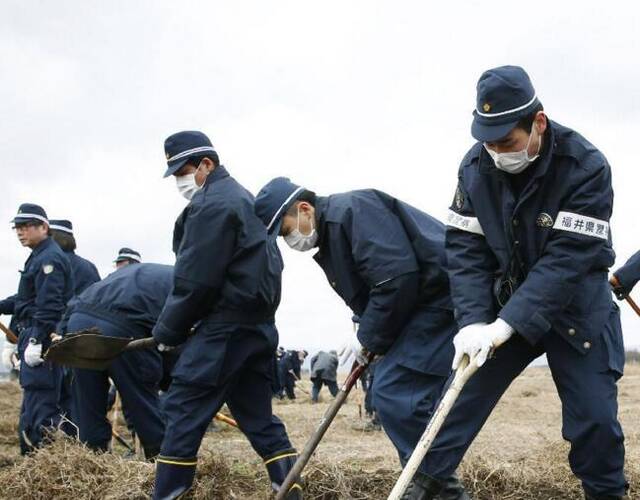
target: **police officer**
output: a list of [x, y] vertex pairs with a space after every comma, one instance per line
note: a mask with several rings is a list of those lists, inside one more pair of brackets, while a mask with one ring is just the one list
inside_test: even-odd
[[311, 358], [310, 365], [310, 378], [313, 384], [311, 398], [313, 402], [318, 402], [319, 392], [325, 384], [334, 398], [338, 392], [337, 379], [338, 357], [336, 350], [332, 350], [328, 352], [320, 351]]
[[[74, 284], [74, 295], [78, 295], [84, 291], [88, 286], [100, 280], [100, 276], [94, 264], [75, 253], [77, 247], [73, 231], [73, 226], [70, 220], [55, 220], [51, 219], [49, 227], [51, 236], [65, 253], [69, 260], [71, 267]], [[59, 403], [62, 413], [66, 415], [70, 420], [75, 421], [77, 417], [75, 413], [74, 402], [71, 396], [71, 385], [73, 381], [72, 372], [69, 368], [63, 368], [63, 378]], [[73, 436], [76, 436], [76, 427], [65, 422], [61, 429]]]
[[93, 263], [75, 253], [77, 246], [73, 231], [73, 226], [70, 220], [50, 220], [50, 231], [52, 237], [68, 257], [71, 267], [75, 286], [74, 289], [74, 295], [78, 295], [84, 291], [88, 286], [100, 280], [100, 276], [96, 267]]
[[[184, 343], [184, 348], [173, 371], [173, 380], [165, 399], [166, 433], [157, 462], [154, 499], [176, 498], [189, 489], [193, 481], [197, 460], [197, 452], [208, 425], [225, 402], [255, 450], [263, 459], [273, 486], [277, 489], [297, 458], [281, 421], [272, 414], [270, 381], [273, 354], [278, 344], [278, 335], [274, 322], [274, 314], [279, 302], [282, 261], [274, 239], [268, 239], [264, 224], [254, 215], [254, 197], [238, 183], [219, 162], [218, 156], [209, 139], [201, 132], [187, 131], [174, 134], [164, 142], [168, 166], [164, 177], [174, 175], [179, 192], [190, 202], [177, 220], [174, 234], [175, 268], [173, 288], [153, 331], [154, 338], [164, 345], [175, 346]], [[300, 498], [300, 485], [295, 483], [287, 498]]]
[[[127, 420], [131, 422], [142, 444], [147, 459], [154, 457], [159, 453], [164, 431], [158, 396], [159, 383], [163, 375], [161, 354], [155, 348], [146, 350], [127, 352], [119, 356], [103, 371], [74, 368], [72, 388], [75, 422], [79, 430], [79, 439], [94, 450], [107, 451], [111, 438], [111, 426], [107, 418], [108, 395], [111, 378], [121, 396], [123, 404], [127, 409]], [[133, 266], [127, 266], [92, 285], [71, 301], [64, 316], [63, 327], [67, 332], [75, 332], [95, 327], [104, 335], [113, 337], [134, 338], [149, 337], [173, 284], [173, 266], [146, 263]]]
[[42, 354], [50, 345], [50, 338], [62, 316], [67, 302], [72, 296], [74, 287], [70, 264], [67, 257], [55, 241], [49, 237], [49, 221], [43, 208], [35, 204], [23, 203], [13, 221], [18, 239], [22, 245], [32, 250], [22, 271], [17, 294], [3, 306], [3, 314], [14, 314], [19, 335], [18, 352], [21, 360], [19, 380], [24, 393], [20, 414], [19, 429], [21, 452], [25, 454], [42, 445], [45, 428], [55, 428], [61, 419], [58, 401], [61, 379], [61, 371], [59, 367], [42, 359]]
[[616, 295], [619, 300], [622, 300], [629, 295], [637, 283], [640, 279], [640, 251], [634, 254], [622, 267], [615, 271], [614, 276], [616, 279], [611, 281]]
[[[578, 133], [548, 119], [526, 72], [521, 67], [505, 66], [486, 71], [478, 82], [472, 134], [477, 141], [464, 158], [458, 173], [459, 182], [449, 214], [446, 241], [448, 266], [456, 317], [460, 330], [455, 339], [455, 366], [464, 354], [477, 355], [479, 370], [464, 388], [426, 458], [427, 473], [437, 480], [445, 477], [457, 467], [469, 445], [510, 383], [534, 359], [545, 352], [563, 408], [563, 437], [571, 443], [570, 466], [581, 481], [587, 499], [619, 499], [625, 494], [623, 433], [617, 418], [616, 382], [623, 372], [624, 356], [618, 307], [613, 304], [606, 274], [614, 260], [609, 225], [613, 200], [610, 166], [603, 154]], [[504, 342], [491, 359], [486, 358], [494, 346]], [[438, 490], [434, 479], [433, 492]]]
[[296, 399], [295, 391], [296, 381], [301, 380], [301, 367], [307, 355], [306, 351], [289, 350], [285, 354], [280, 366], [281, 374], [281, 378], [283, 381], [283, 388], [282, 388], [288, 399], [292, 400]]
[[140, 253], [130, 248], [124, 247], [119, 250], [117, 257], [114, 262], [116, 268], [119, 269], [128, 265], [133, 264], [137, 264], [142, 262], [141, 255]]
[[[386, 356], [378, 364], [373, 393], [374, 403], [383, 426], [398, 451], [401, 462], [406, 462], [423, 432], [450, 372], [453, 353], [452, 339], [456, 331], [452, 310], [444, 254], [444, 226], [439, 221], [407, 204], [380, 191], [368, 189], [321, 197], [282, 177], [271, 180], [261, 191], [256, 200], [256, 211], [273, 234], [282, 235], [289, 246], [298, 251], [319, 250], [313, 257], [323, 270], [331, 286], [360, 319], [360, 326], [350, 348], [361, 363], [367, 352]], [[446, 498], [467, 498], [463, 488], [451, 470]], [[419, 495], [423, 475], [419, 472], [412, 483], [412, 494]]]

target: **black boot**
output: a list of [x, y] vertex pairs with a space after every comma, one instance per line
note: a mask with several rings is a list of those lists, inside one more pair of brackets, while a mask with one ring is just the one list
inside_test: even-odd
[[464, 487], [458, 478], [456, 474], [454, 474], [442, 482], [441, 483], [443, 487], [439, 494], [436, 498], [439, 500], [471, 500], [471, 498], [466, 491]]
[[401, 498], [401, 500], [435, 500], [444, 487], [441, 482], [427, 475], [417, 471]]
[[189, 491], [192, 485], [195, 474], [197, 458], [186, 458], [168, 457], [159, 455], [156, 460], [156, 471], [154, 491], [152, 496], [153, 500], [174, 500], [180, 498]]
[[[279, 491], [280, 487], [284, 481], [288, 473], [293, 467], [297, 458], [297, 453], [295, 449], [286, 449], [263, 458], [274, 491]], [[302, 500], [302, 483], [299, 476], [290, 488], [286, 496], [286, 500]]]
[[417, 471], [402, 498], [402, 500], [472, 500], [455, 474], [443, 481], [439, 480]]

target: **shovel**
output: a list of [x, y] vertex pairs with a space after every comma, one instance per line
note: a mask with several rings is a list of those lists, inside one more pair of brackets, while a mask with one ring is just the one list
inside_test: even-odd
[[53, 342], [44, 355], [45, 360], [75, 368], [98, 370], [104, 370], [120, 355], [125, 352], [152, 348], [157, 347], [157, 343], [152, 337], [139, 339], [105, 336], [101, 335], [97, 329], [90, 329], [66, 335], [63, 339]]
[[275, 500], [283, 500], [310, 459], [327, 430], [340, 409], [345, 402], [351, 390], [363, 372], [374, 358], [373, 354], [368, 354], [365, 364], [361, 365], [356, 362], [338, 394], [326, 411], [316, 430], [307, 442], [303, 451], [298, 457], [293, 467], [288, 473], [277, 494]]
[[[442, 396], [437, 407], [433, 413], [424, 432], [413, 451], [387, 500], [400, 500], [438, 434], [460, 393], [469, 379], [476, 373], [479, 368], [477, 364], [477, 354], [470, 359], [466, 354], [453, 375], [453, 379], [447, 390]], [[492, 352], [500, 346], [502, 342], [494, 344]]]
[[18, 342], [18, 336], [1, 322], [0, 323], [0, 331], [1, 331], [5, 334], [7, 341], [11, 343], [12, 344], [17, 344]]

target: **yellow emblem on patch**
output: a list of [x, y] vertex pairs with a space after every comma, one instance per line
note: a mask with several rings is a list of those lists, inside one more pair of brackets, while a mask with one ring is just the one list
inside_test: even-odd
[[489, 112], [491, 109], [491, 105], [489, 103], [485, 103], [483, 106], [484, 113], [485, 112]]
[[43, 271], [45, 274], [49, 274], [53, 272], [54, 268], [55, 267], [51, 264], [47, 264], [43, 266]]

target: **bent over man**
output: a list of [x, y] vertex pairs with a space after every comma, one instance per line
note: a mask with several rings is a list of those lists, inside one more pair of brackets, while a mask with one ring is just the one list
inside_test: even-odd
[[[450, 372], [453, 353], [452, 339], [456, 331], [452, 310], [444, 256], [444, 226], [439, 221], [407, 204], [382, 192], [368, 189], [320, 197], [285, 178], [272, 179], [260, 192], [256, 201], [256, 211], [273, 235], [282, 235], [289, 246], [300, 251], [319, 249], [313, 257], [323, 270], [331, 286], [361, 320], [353, 350], [358, 360], [364, 357], [364, 350], [376, 354], [385, 354], [377, 366], [373, 392], [374, 403], [382, 425], [397, 449], [401, 463], [406, 463], [423, 432]], [[456, 499], [468, 498], [452, 470], [447, 479], [445, 498]], [[414, 478], [412, 489], [417, 496], [423, 488], [423, 469]]]
[[[563, 408], [563, 437], [571, 443], [569, 461], [573, 472], [581, 481], [587, 499], [620, 499], [625, 493], [623, 432], [617, 418], [617, 380], [623, 373], [624, 355], [618, 309], [612, 300], [607, 273], [614, 260], [609, 225], [613, 201], [611, 170], [603, 154], [578, 133], [548, 119], [526, 72], [521, 67], [505, 66], [485, 71], [478, 83], [472, 133], [477, 142], [465, 156], [458, 172], [458, 185], [449, 214], [446, 245], [448, 266], [456, 317], [460, 330], [455, 339], [456, 365], [464, 354], [477, 355], [480, 369], [466, 384], [426, 458], [428, 475], [441, 480], [453, 472], [495, 405], [515, 377], [534, 359], [545, 352]], [[485, 360], [493, 347], [502, 343], [491, 359]]]
[[[163, 374], [161, 353], [154, 349], [121, 353], [104, 371], [74, 368], [72, 389], [75, 422], [79, 431], [79, 439], [94, 450], [107, 451], [113, 431], [107, 417], [111, 377], [122, 399], [123, 407], [127, 408], [127, 417], [140, 439], [147, 459], [155, 457], [159, 452], [164, 432], [158, 394], [159, 384]], [[105, 336], [129, 338], [148, 338], [172, 287], [173, 266], [146, 263], [133, 266], [127, 266], [109, 275], [105, 279], [90, 286], [82, 293], [71, 301], [64, 316], [63, 327], [67, 333], [96, 328]]]
[[[154, 338], [163, 345], [174, 346], [184, 343], [184, 348], [173, 371], [173, 380], [165, 399], [166, 432], [157, 464], [154, 499], [175, 499], [191, 487], [196, 467], [198, 449], [207, 427], [220, 407], [226, 403], [256, 452], [263, 458], [273, 486], [277, 489], [297, 458], [281, 421], [272, 414], [271, 395], [272, 358], [278, 344], [278, 334], [274, 322], [274, 314], [279, 303], [282, 261], [274, 239], [268, 239], [265, 227], [255, 215], [253, 196], [238, 183], [219, 162], [218, 156], [208, 138], [200, 132], [187, 131], [172, 135], [164, 142], [168, 166], [165, 176], [175, 175], [178, 191], [190, 201], [177, 221], [174, 233], [174, 250], [177, 256], [172, 290], [153, 331]], [[300, 484], [295, 484], [287, 496], [291, 499], [300, 498]]]

